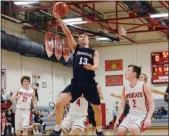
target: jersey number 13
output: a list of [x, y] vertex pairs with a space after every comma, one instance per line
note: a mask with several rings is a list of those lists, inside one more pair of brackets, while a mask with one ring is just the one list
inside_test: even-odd
[[82, 65], [83, 64], [84, 65], [88, 64], [88, 58], [82, 57], [80, 57], [80, 59], [79, 64]]

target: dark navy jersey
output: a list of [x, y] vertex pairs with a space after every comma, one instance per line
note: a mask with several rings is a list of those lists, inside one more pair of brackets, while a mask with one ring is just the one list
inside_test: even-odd
[[94, 82], [95, 72], [92, 70], [88, 70], [84, 68], [84, 65], [88, 64], [92, 64], [93, 65], [94, 61], [93, 63], [93, 58], [95, 50], [88, 48], [87, 48], [77, 45], [76, 49], [73, 55], [73, 80], [72, 78], [73, 83], [81, 84], [90, 83], [94, 83], [95, 81]]

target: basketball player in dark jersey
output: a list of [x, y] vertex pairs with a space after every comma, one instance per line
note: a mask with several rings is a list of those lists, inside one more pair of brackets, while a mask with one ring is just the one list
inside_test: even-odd
[[99, 95], [97, 89], [97, 84], [94, 79], [95, 75], [95, 71], [98, 69], [99, 65], [99, 55], [98, 51], [89, 48], [89, 39], [87, 35], [82, 33], [79, 37], [79, 43], [76, 43], [76, 42], [70, 31], [67, 27], [63, 22], [59, 14], [55, 12], [54, 15], [57, 19], [63, 31], [67, 37], [69, 47], [70, 47], [73, 53], [73, 77], [71, 81], [71, 84], [66, 87], [59, 97], [56, 102], [56, 115], [57, 113], [56, 120], [56, 124], [55, 131], [53, 131], [50, 135], [50, 136], [59, 135], [61, 134], [61, 122], [63, 114], [63, 107], [70, 102], [72, 103], [83, 94], [87, 101], [92, 104], [92, 107], [94, 111], [95, 115], [96, 125], [96, 129], [95, 134], [99, 136], [103, 136], [102, 127], [102, 116], [101, 111], [100, 100]]

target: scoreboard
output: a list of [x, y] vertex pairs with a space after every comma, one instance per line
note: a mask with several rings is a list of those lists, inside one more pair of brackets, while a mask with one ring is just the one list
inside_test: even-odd
[[168, 79], [169, 73], [168, 75], [169, 69], [169, 58], [168, 60], [169, 55], [169, 51], [166, 51], [162, 52], [155, 52], [151, 53], [151, 62], [152, 78], [152, 84], [159, 84], [168, 83]]

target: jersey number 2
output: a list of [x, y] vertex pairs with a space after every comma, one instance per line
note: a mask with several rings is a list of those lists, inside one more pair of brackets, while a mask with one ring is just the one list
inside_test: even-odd
[[23, 96], [23, 98], [22, 102], [26, 102], [27, 101], [27, 97]]
[[80, 57], [79, 65], [80, 64], [81, 66], [81, 64], [85, 65], [88, 64], [88, 58]]
[[136, 106], [136, 101], [137, 100], [133, 99], [133, 106], [134, 108], [138, 106]]
[[80, 99], [77, 100], [77, 105], [81, 106], [80, 105]]

